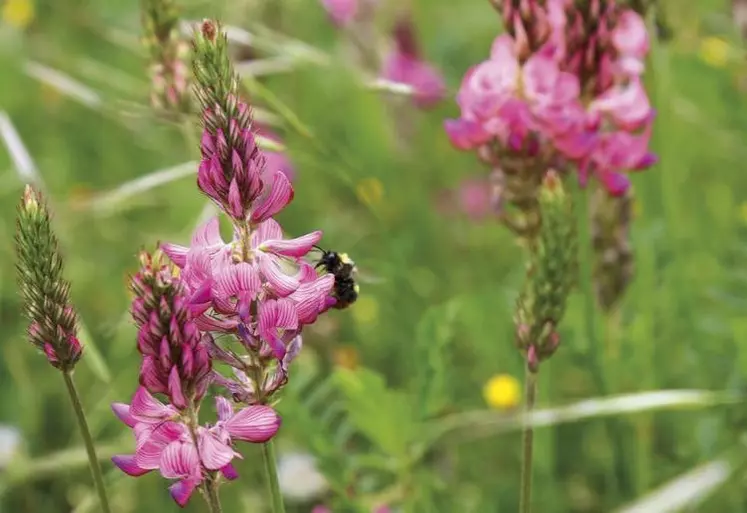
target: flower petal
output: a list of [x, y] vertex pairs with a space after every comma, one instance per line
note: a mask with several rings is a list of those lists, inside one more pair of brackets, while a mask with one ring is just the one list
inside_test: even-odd
[[112, 457], [112, 462], [121, 470], [130, 476], [137, 477], [141, 476], [153, 470], [149, 468], [143, 468], [137, 465], [135, 455], [116, 455]]
[[130, 413], [138, 422], [151, 423], [157, 423], [174, 416], [178, 413], [172, 406], [165, 405], [156, 399], [143, 387], [138, 388], [132, 399], [130, 406]]
[[226, 398], [221, 396], [216, 396], [216, 408], [219, 421], [224, 421], [229, 419], [233, 414], [233, 406], [231, 402]]
[[175, 441], [169, 444], [164, 450], [161, 457], [159, 469], [162, 476], [168, 479], [181, 479], [198, 476], [200, 475], [200, 465], [197, 448], [190, 442]]
[[294, 194], [293, 188], [287, 177], [281, 171], [276, 171], [274, 177], [273, 183], [269, 192], [265, 197], [258, 199], [257, 204], [250, 216], [251, 223], [258, 223], [272, 217], [279, 212], [292, 201]]
[[135, 426], [136, 422], [135, 418], [130, 414], [130, 405], [122, 403], [112, 403], [111, 407], [115, 415], [125, 424], [131, 428]]
[[233, 465], [229, 463], [229, 464], [220, 469], [220, 470], [224, 477], [228, 480], [234, 480], [239, 477], [238, 473]]
[[232, 438], [249, 442], [260, 443], [270, 440], [277, 432], [281, 423], [281, 419], [275, 410], [268, 406], [260, 405], [248, 406], [238, 412], [231, 418], [225, 422], [225, 428]]
[[191, 246], [204, 248], [214, 246], [225, 245], [220, 233], [219, 218], [215, 215], [206, 222], [198, 227], [193, 234], [191, 241]]
[[300, 283], [298, 279], [285, 273], [282, 267], [279, 265], [278, 258], [268, 254], [261, 252], [257, 254], [259, 262], [259, 270], [278, 296], [283, 297], [287, 296], [297, 289]]
[[259, 245], [259, 250], [289, 257], [303, 257], [322, 239], [322, 231], [316, 231], [306, 235], [292, 239], [281, 239], [267, 240]]
[[181, 245], [170, 243], [162, 243], [159, 247], [171, 260], [175, 265], [181, 269], [186, 265], [189, 248]]
[[236, 454], [234, 450], [228, 444], [221, 441], [209, 431], [205, 430], [199, 436], [199, 451], [204, 468], [210, 470], [219, 470], [232, 461]]
[[194, 491], [200, 483], [200, 480], [196, 478], [187, 479], [181, 480], [169, 487], [169, 493], [176, 503], [181, 507], [185, 507], [188, 503]]

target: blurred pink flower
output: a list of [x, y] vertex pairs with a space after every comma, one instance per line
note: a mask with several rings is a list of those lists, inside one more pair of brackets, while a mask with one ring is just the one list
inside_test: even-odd
[[457, 120], [447, 120], [445, 128], [453, 144], [460, 149], [476, 148], [495, 138], [504, 146], [513, 151], [527, 150], [533, 152], [539, 149], [531, 144], [534, 134], [541, 136], [566, 136], [567, 130], [585, 127], [582, 122], [572, 123], [567, 114], [575, 113], [583, 119], [584, 114], [579, 101], [580, 90], [578, 79], [571, 74], [560, 70], [555, 60], [541, 53], [533, 55], [523, 66], [519, 63], [513, 41], [507, 34], [496, 38], [492, 46], [489, 59], [467, 71], [457, 96], [457, 102], [461, 110], [461, 117]]
[[639, 129], [650, 120], [653, 111], [646, 92], [640, 78], [634, 77], [626, 83], [616, 84], [595, 98], [588, 108], [591, 115], [607, 117], [619, 129], [634, 131]]
[[647, 28], [644, 20], [639, 14], [631, 9], [625, 9], [616, 18], [614, 28], [611, 33], [611, 41], [618, 54], [620, 69], [623, 73], [636, 76], [642, 74], [644, 69], [644, 60], [650, 48]]
[[354, 20], [358, 12], [359, 4], [359, 0], [321, 0], [323, 6], [334, 23], [339, 26], [345, 26]]
[[[281, 171], [292, 183], [295, 179], [295, 169], [292, 163], [286, 154], [282, 152], [264, 151], [266, 162], [266, 166], [262, 174], [262, 179], [267, 183], [272, 181], [272, 176], [275, 171]], [[273, 142], [282, 143], [282, 139], [275, 133], [269, 129], [264, 127], [258, 127], [257, 133]]]
[[394, 31], [394, 48], [385, 59], [382, 71], [382, 77], [389, 80], [410, 85], [414, 90], [413, 100], [416, 106], [423, 108], [431, 107], [443, 99], [446, 93], [446, 85], [440, 72], [431, 65], [421, 59], [420, 53], [416, 43], [413, 24], [411, 18], [407, 17], [401, 19], [396, 25]]
[[470, 179], [462, 182], [459, 188], [458, 198], [461, 211], [473, 220], [479, 220], [488, 216], [491, 210], [489, 185], [486, 179]]
[[[544, 7], [542, 22], [525, 26], [510, 2], [505, 2], [503, 15], [514, 24], [515, 37], [505, 34], [497, 37], [492, 44], [489, 58], [466, 72], [456, 99], [460, 112], [460, 118], [445, 120], [444, 128], [452, 144], [460, 150], [476, 150], [483, 160], [497, 162], [507, 154], [557, 156], [577, 164], [582, 183], [592, 174], [613, 194], [621, 194], [629, 184], [624, 172], [646, 169], [657, 159], [647, 148], [653, 111], [640, 77], [649, 43], [645, 24], [640, 16], [632, 10], [611, 4], [597, 14], [598, 22], [592, 32], [584, 20], [589, 13], [578, 10], [570, 0], [548, 0]], [[543, 45], [533, 53], [523, 53], [529, 40], [544, 40], [526, 31], [543, 29], [546, 20], [550, 33]], [[582, 99], [582, 78], [585, 94], [595, 90], [596, 97]], [[589, 63], [589, 52], [597, 48], [595, 60]]]

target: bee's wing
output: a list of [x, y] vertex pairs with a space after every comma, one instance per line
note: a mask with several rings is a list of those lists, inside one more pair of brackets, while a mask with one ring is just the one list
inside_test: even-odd
[[356, 280], [361, 283], [368, 284], [380, 284], [388, 281], [384, 278], [369, 274], [365, 272], [361, 272], [358, 267], [356, 274]]

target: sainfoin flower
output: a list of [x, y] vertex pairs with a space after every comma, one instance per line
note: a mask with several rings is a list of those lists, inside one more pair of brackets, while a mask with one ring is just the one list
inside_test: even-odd
[[[301, 330], [334, 304], [332, 293], [335, 277], [330, 274], [320, 275], [305, 257], [322, 238], [319, 230], [288, 239], [274, 217], [292, 201], [294, 194], [288, 170], [281, 167], [277, 158], [267, 158], [260, 148], [249, 105], [239, 100], [239, 79], [228, 57], [227, 39], [216, 23], [206, 19], [195, 33], [193, 66], [196, 96], [202, 107], [203, 131], [197, 185], [230, 219], [234, 233], [228, 242], [222, 238], [217, 216], [197, 228], [188, 247], [167, 242], [153, 255], [141, 253], [141, 269], [132, 280], [133, 300], [132, 313], [138, 328], [138, 348], [143, 357], [140, 375], [140, 386], [130, 405], [113, 404], [114, 413], [133, 430], [136, 440], [135, 454], [114, 457], [115, 464], [133, 477], [155, 470], [168, 479], [176, 481], [169, 490], [177, 503], [184, 506], [198, 487], [212, 506], [218, 502], [219, 473], [229, 480], [238, 477], [230, 462], [239, 455], [234, 448], [235, 441], [268, 442], [277, 432], [281, 420], [268, 403], [287, 380], [289, 366], [302, 347]], [[200, 425], [199, 413], [210, 383], [222, 387], [241, 408], [235, 411], [229, 398], [215, 397], [218, 419], [214, 425]], [[232, 366], [233, 376], [229, 378], [213, 370], [213, 361]]]
[[[279, 224], [273, 219], [261, 219], [252, 232], [242, 240], [239, 236], [228, 245], [221, 239], [217, 217], [197, 229], [191, 248], [166, 243], [162, 248], [182, 270], [182, 277], [192, 287], [190, 305], [194, 313], [199, 313], [198, 324], [202, 329], [239, 334], [246, 346], [265, 354], [273, 354], [279, 361], [284, 358], [289, 344], [296, 338], [303, 326], [312, 322], [331, 306], [331, 293], [335, 278], [328, 274], [318, 276], [313, 266], [303, 258], [321, 238], [321, 232], [315, 232], [293, 239], [285, 239]], [[284, 175], [278, 172], [275, 181], [285, 187], [291, 187]]]
[[345, 26], [354, 20], [358, 12], [359, 6], [359, 0], [321, 0], [322, 5], [327, 12], [331, 20], [338, 26]]
[[158, 469], [164, 478], [177, 481], [170, 488], [171, 495], [180, 506], [186, 505], [195, 489], [204, 481], [207, 472], [220, 471], [227, 480], [235, 479], [237, 474], [231, 462], [236, 457], [242, 457], [232, 448], [235, 441], [258, 443], [265, 442], [274, 436], [280, 426], [280, 418], [271, 407], [262, 405], [247, 406], [236, 412], [230, 402], [221, 396], [216, 398], [218, 421], [216, 425], [192, 428], [176, 409], [157, 400], [145, 388], [139, 387], [130, 404], [115, 403], [112, 407], [115, 413], [126, 425], [132, 429], [136, 439], [136, 449], [134, 454], [113, 456], [112, 460], [123, 472], [136, 477]]
[[443, 98], [447, 92], [444, 80], [440, 72], [421, 58], [419, 49], [415, 38], [413, 21], [408, 17], [397, 22], [394, 29], [394, 47], [385, 59], [382, 71], [382, 77], [389, 80], [409, 85], [413, 88], [413, 101], [418, 107], [425, 108], [432, 106]]
[[[646, 169], [656, 160], [648, 150], [653, 112], [640, 78], [649, 44], [645, 24], [636, 12], [608, 3], [607, 9], [586, 11], [564, 0], [549, 0], [541, 20], [525, 20], [516, 13], [510, 14], [509, 19], [524, 21], [512, 29], [514, 36], [502, 35], [495, 39], [488, 59], [467, 71], [457, 96], [461, 117], [445, 122], [446, 132], [454, 146], [463, 150], [475, 150], [485, 159], [494, 164], [501, 162], [509, 155], [531, 156], [540, 154], [548, 161], [562, 159], [577, 166], [583, 183], [588, 175], [595, 176], [613, 194], [622, 194], [628, 186], [625, 172]], [[537, 23], [550, 33], [545, 37], [534, 37], [543, 45], [526, 52], [525, 32], [537, 29]]]

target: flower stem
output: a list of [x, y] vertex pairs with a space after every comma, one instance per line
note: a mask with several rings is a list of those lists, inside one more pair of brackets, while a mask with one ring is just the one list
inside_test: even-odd
[[79, 394], [73, 380], [72, 371], [63, 371], [63, 378], [74, 409], [80, 432], [84, 442], [94, 483], [99, 499], [102, 513], [107, 513], [111, 512], [106, 491], [103, 480], [103, 476], [93, 439], [90, 432]]
[[222, 513], [222, 508], [219, 497], [217, 483], [215, 478], [211, 478], [205, 483], [204, 490], [205, 491], [204, 496], [206, 502], [210, 513]]
[[[525, 424], [523, 428], [523, 452], [521, 472], [520, 504], [519, 513], [531, 513], [531, 507], [532, 474], [533, 458], [534, 431], [531, 425]], [[525, 372], [525, 413], [528, 414], [532, 412], [535, 405], [537, 389], [537, 373], [531, 370], [527, 361]]]
[[276, 458], [273, 441], [271, 440], [261, 445], [262, 449], [269, 494], [272, 506], [272, 513], [285, 513], [285, 509], [283, 499], [280, 490], [277, 473]]

